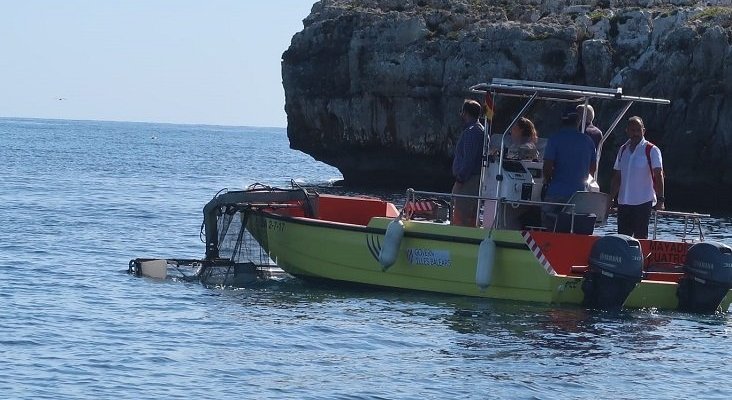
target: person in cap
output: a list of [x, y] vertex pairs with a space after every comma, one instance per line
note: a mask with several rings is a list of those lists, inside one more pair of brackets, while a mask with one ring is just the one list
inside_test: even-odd
[[[543, 170], [544, 182], [547, 186], [544, 201], [556, 203], [566, 203], [575, 192], [585, 190], [585, 185], [589, 174], [594, 174], [596, 167], [596, 150], [595, 145], [591, 138], [578, 130], [577, 125], [578, 114], [575, 106], [571, 105], [565, 109], [562, 115], [562, 127], [549, 138], [545, 149]], [[554, 230], [557, 214], [562, 206], [542, 205], [542, 225], [549, 230]]]
[[[480, 179], [484, 140], [484, 127], [479, 121], [479, 117], [482, 113], [481, 104], [474, 100], [465, 100], [461, 108], [460, 115], [463, 125], [463, 131], [456, 145], [452, 167], [452, 173], [455, 180], [452, 190], [453, 194], [476, 196], [479, 194]], [[462, 226], [476, 226], [478, 199], [453, 197], [453, 209], [451, 224]]]
[[645, 131], [644, 124], [641, 118], [633, 115], [628, 121], [626, 132], [628, 136], [628, 141], [622, 145], [617, 155], [614, 167], [615, 173], [612, 180], [610, 196], [614, 199], [617, 195], [617, 217], [618, 233], [632, 236], [638, 239], [644, 239], [648, 237], [648, 229], [652, 207], [661, 210], [665, 209], [664, 186], [664, 177], [661, 152], [659, 148], [644, 138]]
[[593, 124], [595, 113], [594, 108], [590, 104], [586, 105], [578, 105], [576, 108], [578, 116], [578, 128], [581, 132], [583, 127], [582, 120], [583, 113], [585, 116], [584, 133], [588, 136], [593, 140], [596, 149], [598, 149], [603, 133], [600, 129]]

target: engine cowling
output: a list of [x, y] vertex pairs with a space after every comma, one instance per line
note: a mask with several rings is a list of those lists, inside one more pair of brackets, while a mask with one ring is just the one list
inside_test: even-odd
[[679, 301], [679, 309], [685, 311], [711, 313], [716, 311], [724, 298], [732, 287], [732, 248], [722, 243], [714, 242], [703, 242], [692, 245], [688, 250], [684, 267], [685, 276], [679, 283], [677, 294]]
[[609, 310], [619, 310], [643, 276], [643, 257], [639, 241], [627, 235], [613, 234], [599, 238], [593, 245], [588, 263], [589, 269], [584, 278], [582, 285], [584, 296], [583, 304], [588, 307]]

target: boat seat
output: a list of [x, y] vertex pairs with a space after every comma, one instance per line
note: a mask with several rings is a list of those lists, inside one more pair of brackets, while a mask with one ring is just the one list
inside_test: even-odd
[[[569, 199], [568, 204], [574, 204], [574, 214], [594, 214], [596, 218], [595, 225], [603, 225], [607, 222], [608, 211], [610, 203], [610, 196], [606, 193], [600, 192], [578, 191]], [[563, 211], [564, 212], [571, 213], [571, 208], [566, 206]]]
[[354, 197], [320, 194], [318, 198], [318, 218], [322, 220], [343, 223], [367, 226], [372, 217], [388, 217], [393, 218], [399, 215], [399, 212], [393, 204], [379, 199], [360, 197]]
[[[573, 231], [573, 233], [589, 235], [593, 233], [595, 226], [600, 226], [606, 223], [610, 199], [608, 194], [600, 192], [579, 191], [574, 193], [567, 203], [558, 214], [553, 215], [554, 219], [554, 231], [557, 232], [569, 233]], [[574, 215], [574, 228], [572, 231], [572, 219]], [[568, 206], [573, 203], [574, 207]]]

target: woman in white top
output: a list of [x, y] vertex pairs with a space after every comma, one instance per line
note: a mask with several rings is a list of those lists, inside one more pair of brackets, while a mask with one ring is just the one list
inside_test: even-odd
[[664, 209], [664, 178], [661, 153], [658, 147], [644, 139], [645, 130], [642, 118], [633, 115], [628, 121], [626, 131], [629, 139], [619, 150], [614, 167], [615, 172], [611, 187], [611, 199], [617, 196], [618, 214], [618, 233], [632, 236], [638, 239], [644, 239], [648, 237], [648, 227], [652, 208]]

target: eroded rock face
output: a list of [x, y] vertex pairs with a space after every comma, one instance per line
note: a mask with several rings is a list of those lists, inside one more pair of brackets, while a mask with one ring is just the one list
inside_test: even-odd
[[[469, 86], [497, 77], [608, 87], [622, 86], [627, 94], [672, 99], [671, 106], [633, 105], [628, 115], [642, 115], [648, 129], [647, 137], [662, 148], [666, 172], [668, 202], [678, 207], [708, 208], [719, 204], [732, 211], [732, 45], [732, 0], [699, 2], [688, 0], [612, 0], [583, 2], [552, 0], [483, 1], [459, 0], [321, 0], [314, 5], [302, 31], [294, 36], [290, 47], [283, 55], [282, 65], [290, 146], [340, 169], [348, 184], [407, 187], [448, 190], [451, 184], [450, 169], [453, 148], [461, 131], [458, 111]], [[528, 112], [544, 137], [558, 126], [559, 105], [539, 104]], [[625, 140], [623, 122], [606, 144], [601, 165], [601, 177], [608, 178], [618, 146]], [[502, 132], [519, 103], [499, 99], [494, 129]], [[597, 102], [597, 125], [606, 130], [618, 111], [617, 105]], [[699, 189], [714, 190], [715, 196], [699, 196]]]

